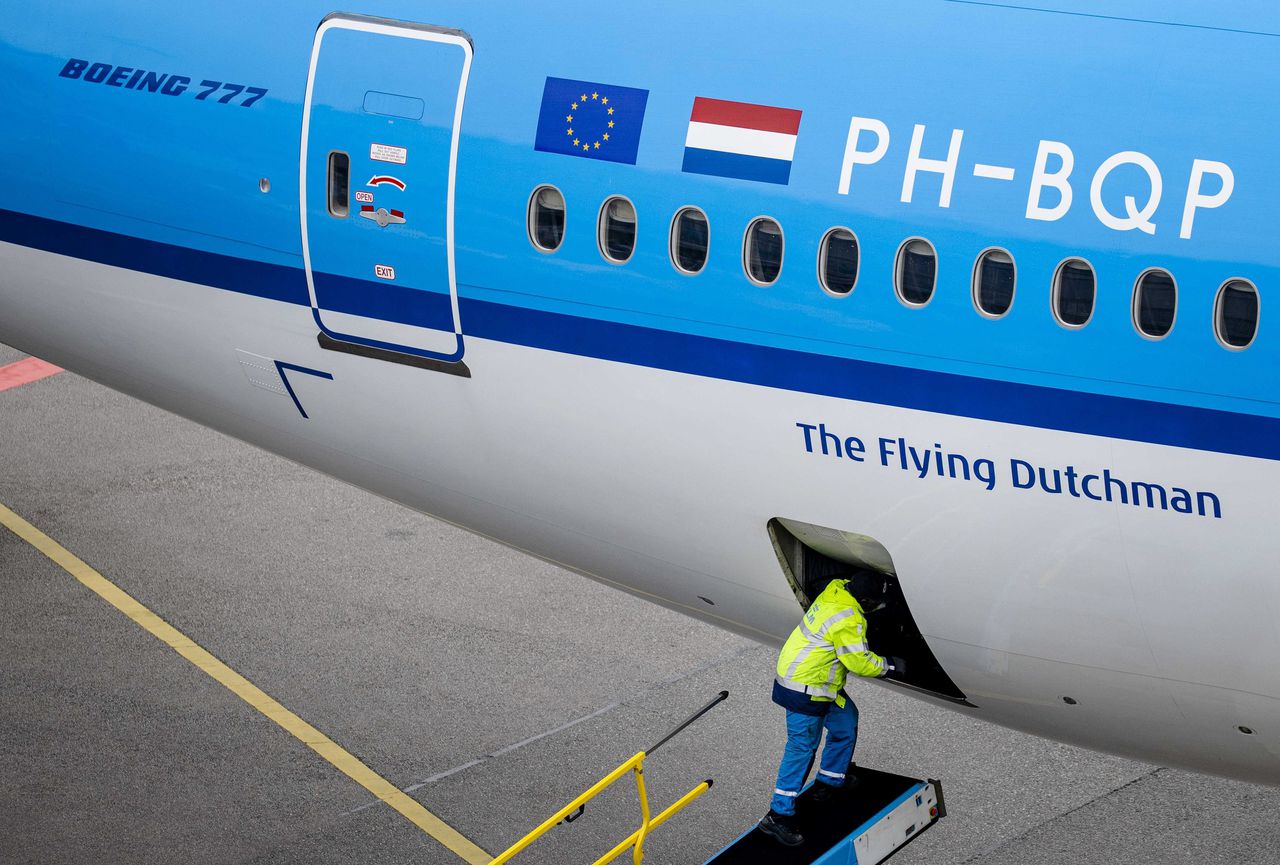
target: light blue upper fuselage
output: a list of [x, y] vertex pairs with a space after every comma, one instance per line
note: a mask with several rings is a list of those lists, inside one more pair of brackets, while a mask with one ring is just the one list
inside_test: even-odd
[[[462, 331], [496, 335], [481, 319], [496, 309], [542, 310], [565, 318], [633, 325], [628, 338], [685, 333], [747, 350], [712, 373], [796, 388], [806, 375], [841, 375], [841, 367], [819, 366], [778, 382], [758, 368], [795, 355], [757, 355], [763, 347], [980, 379], [1275, 418], [1280, 346], [1268, 326], [1280, 261], [1272, 235], [1280, 186], [1273, 146], [1280, 67], [1274, 57], [1280, 14], [1258, 2], [1208, 11], [1193, 3], [1057, 3], [1073, 14], [934, 0], [916, 3], [810, 4], [802, 12], [727, 4], [560, 5], [374, 2], [343, 11], [460, 29], [475, 46], [457, 159], [456, 260]], [[17, 240], [20, 213], [278, 268], [301, 279], [298, 168], [302, 107], [315, 29], [334, 8], [310, 2], [176, 9], [166, 4], [67, 3], [2, 25], [0, 59], [10, 123], [0, 140], [0, 205], [9, 212], [0, 240]], [[681, 172], [691, 105], [700, 96], [803, 111], [787, 186]], [[534, 151], [544, 83], [551, 75], [649, 90], [635, 165]], [[1105, 159], [1124, 150], [1147, 155], [1164, 185], [1152, 234], [1103, 226], [1090, 200], [1090, 181]], [[58, 77], [69, 58], [261, 86], [268, 94], [250, 108]], [[1033, 166], [1041, 140], [1065, 143], [1074, 155], [1072, 207], [1054, 222], [1026, 218]], [[1231, 277], [1251, 280], [1261, 295], [1260, 329], [1249, 349], [1229, 351], [1213, 335], [1215, 293]], [[1098, 304], [1087, 327], [1068, 331], [1051, 314], [1050, 287], [1056, 265], [1068, 257], [1084, 257], [1098, 273]], [[1178, 287], [1177, 321], [1167, 338], [1152, 341], [1136, 332], [1130, 312], [1135, 279], [1150, 266], [1172, 272]], [[974, 261], [987, 247], [1007, 248], [1018, 264], [1013, 311], [996, 321], [977, 314], [969, 291]], [[895, 253], [908, 237], [926, 237], [938, 251], [938, 289], [927, 307], [908, 308], [891, 286]], [[862, 250], [859, 283], [848, 297], [832, 297], [817, 284], [818, 244], [833, 225], [853, 229]], [[760, 214], [775, 218], [785, 231], [785, 259], [778, 283], [760, 288], [743, 275], [743, 231]], [[696, 277], [677, 272], [667, 252], [671, 217], [683, 204], [699, 206], [710, 220], [710, 261]], [[597, 248], [597, 208], [614, 194], [629, 197], [639, 214], [636, 253], [624, 266], [606, 262]], [[566, 241], [553, 255], [535, 250], [525, 229], [529, 194], [544, 182], [560, 188], [567, 202]], [[1192, 166], [1197, 158], [1230, 165], [1235, 188], [1224, 206], [1197, 210], [1190, 239], [1179, 237]], [[939, 206], [941, 175], [918, 173], [911, 203], [900, 199], [915, 124], [924, 124], [922, 157], [943, 159], [954, 129], [964, 131], [949, 207]], [[848, 195], [837, 191], [852, 117], [877, 118], [891, 134], [883, 159], [854, 167]], [[1152, 195], [1148, 175], [1132, 163], [1116, 169], [1101, 187], [1103, 208], [1123, 216], [1128, 195], [1140, 206]], [[973, 176], [975, 162], [1013, 167], [1012, 182]], [[706, 373], [673, 341], [670, 369]], [[290, 283], [279, 298], [306, 305], [305, 285]], [[554, 344], [530, 343], [590, 355], [592, 342]], [[1112, 404], [1085, 402], [1069, 410], [1107, 414]], [[965, 412], [952, 396], [940, 395], [937, 410]], [[1169, 424], [1203, 425], [1206, 418], [1174, 414]], [[1049, 427], [1059, 422], [1042, 412], [1025, 422]], [[1271, 456], [1265, 446], [1222, 449]], [[925, 375], [920, 389], [951, 390]], [[239, 291], [233, 275], [209, 283]], [[974, 399], [1016, 399], [1012, 390]]]

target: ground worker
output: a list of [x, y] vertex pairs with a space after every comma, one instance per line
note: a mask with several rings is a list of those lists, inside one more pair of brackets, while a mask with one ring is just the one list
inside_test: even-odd
[[848, 671], [862, 677], [902, 676], [906, 664], [899, 658], [878, 656], [867, 647], [867, 625], [862, 600], [878, 597], [884, 578], [867, 570], [832, 579], [816, 598], [781, 650], [771, 699], [786, 709], [787, 740], [769, 813], [761, 821], [758, 828], [787, 847], [804, 843], [794, 819], [796, 802], [814, 760], [824, 726], [828, 733], [812, 798], [823, 802], [844, 785], [856, 742], [858, 715], [854, 702], [842, 691]]

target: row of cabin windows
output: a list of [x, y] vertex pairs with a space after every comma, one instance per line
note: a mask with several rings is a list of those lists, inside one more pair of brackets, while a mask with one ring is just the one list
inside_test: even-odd
[[[1052, 309], [1057, 321], [1069, 330], [1083, 328], [1092, 318], [1096, 301], [1096, 276], [1090, 263], [1074, 257], [1059, 264], [1052, 281]], [[1259, 302], [1257, 289], [1246, 280], [1232, 279], [1219, 288], [1214, 307], [1214, 332], [1227, 348], [1242, 349], [1252, 344], [1258, 328]], [[1170, 272], [1160, 269], [1149, 269], [1139, 276], [1133, 292], [1132, 315], [1134, 325], [1143, 336], [1160, 340], [1172, 330], [1177, 310], [1177, 287]], [[1016, 286], [1016, 263], [1007, 250], [992, 248], [981, 253], [975, 263], [972, 280], [972, 300], [979, 313], [988, 318], [1001, 318], [1011, 310]], [[937, 252], [924, 238], [910, 238], [900, 246], [894, 264], [894, 288], [901, 301], [909, 307], [923, 307], [931, 301], [937, 284]], [[851, 294], [859, 274], [859, 248], [856, 236], [848, 228], [836, 227], [828, 230], [819, 247], [818, 276], [821, 287], [834, 296]], [[750, 221], [743, 240], [743, 268], [752, 283], [768, 287], [780, 277], [785, 241], [779, 224], [766, 216]], [[697, 207], [683, 207], [672, 218], [668, 251], [673, 265], [681, 274], [699, 274], [707, 263], [710, 236], [707, 216]], [[614, 195], [601, 206], [597, 228], [599, 250], [607, 261], [620, 265], [630, 260], [636, 244], [636, 210], [628, 199]], [[555, 252], [563, 242], [565, 230], [565, 200], [555, 187], [541, 185], [531, 196], [528, 214], [529, 235], [535, 247], [544, 252]]]

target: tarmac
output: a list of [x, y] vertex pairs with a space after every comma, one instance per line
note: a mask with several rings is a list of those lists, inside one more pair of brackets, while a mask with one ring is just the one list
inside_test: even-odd
[[[775, 651], [574, 575], [180, 419], [67, 372], [0, 392], [0, 501], [484, 851], [497, 853], [723, 689], [731, 696], [645, 763], [654, 808], [661, 808], [707, 777], [714, 789], [649, 837], [646, 862], [698, 865], [753, 825], [766, 809], [784, 737], [782, 712], [768, 700]], [[454, 865], [463, 859], [13, 533], [0, 527], [0, 863], [401, 863]], [[890, 861], [898, 865], [1119, 865], [1123, 863], [1272, 865], [1280, 860], [1280, 791], [1143, 764], [1013, 732], [926, 704], [878, 683], [851, 686], [862, 715], [858, 762], [902, 774], [942, 779], [949, 815]], [[633, 831], [640, 820], [633, 786], [626, 778], [571, 824], [559, 826], [514, 862], [587, 864]], [[0, 345], [0, 368], [25, 356]]]

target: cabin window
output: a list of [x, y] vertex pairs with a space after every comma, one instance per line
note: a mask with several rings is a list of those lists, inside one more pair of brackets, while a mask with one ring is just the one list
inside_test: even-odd
[[346, 218], [349, 214], [349, 182], [350, 160], [348, 153], [334, 151], [329, 154], [328, 165], [328, 213], [337, 218]]
[[673, 264], [680, 272], [691, 275], [699, 273], [705, 266], [708, 257], [709, 239], [709, 225], [705, 214], [696, 207], [686, 207], [679, 210], [673, 219], [670, 236], [670, 253]]
[[774, 219], [763, 217], [753, 220], [748, 226], [744, 240], [744, 267], [750, 280], [759, 285], [771, 285], [778, 279], [783, 261], [784, 241], [782, 229]]
[[895, 264], [895, 289], [900, 299], [905, 303], [912, 306], [922, 306], [928, 303], [934, 293], [937, 271], [937, 256], [933, 246], [926, 239], [914, 238], [903, 243], [898, 252]]
[[551, 186], [539, 186], [531, 195], [527, 216], [529, 237], [535, 248], [545, 252], [555, 252], [564, 240], [566, 210], [564, 197], [559, 190]]
[[1173, 327], [1176, 314], [1177, 299], [1176, 286], [1171, 274], [1164, 270], [1153, 269], [1145, 272], [1140, 276], [1135, 288], [1133, 307], [1135, 325], [1141, 334], [1150, 338], [1159, 339], [1167, 335]]
[[598, 225], [598, 242], [601, 253], [610, 262], [620, 264], [629, 260], [633, 254], [636, 240], [636, 212], [632, 203], [625, 198], [616, 196], [607, 199], [601, 207]]
[[820, 283], [823, 289], [832, 294], [842, 296], [851, 292], [856, 284], [859, 270], [859, 248], [857, 239], [851, 230], [838, 226], [828, 231], [822, 241], [819, 252], [818, 269]]
[[1089, 263], [1081, 259], [1068, 259], [1060, 264], [1054, 276], [1052, 296], [1054, 314], [1059, 323], [1066, 327], [1073, 328], [1083, 327], [1090, 320], [1094, 309], [1096, 293], [1096, 279], [1093, 269]]
[[1218, 339], [1226, 348], [1241, 349], [1248, 347], [1256, 336], [1259, 314], [1259, 298], [1257, 290], [1252, 284], [1244, 280], [1231, 280], [1220, 288], [1215, 304], [1215, 331]]
[[1016, 281], [1016, 266], [1011, 254], [1001, 249], [991, 249], [984, 251], [978, 258], [974, 269], [973, 296], [976, 307], [982, 315], [992, 318], [1000, 318], [1009, 312], [1013, 301]]

